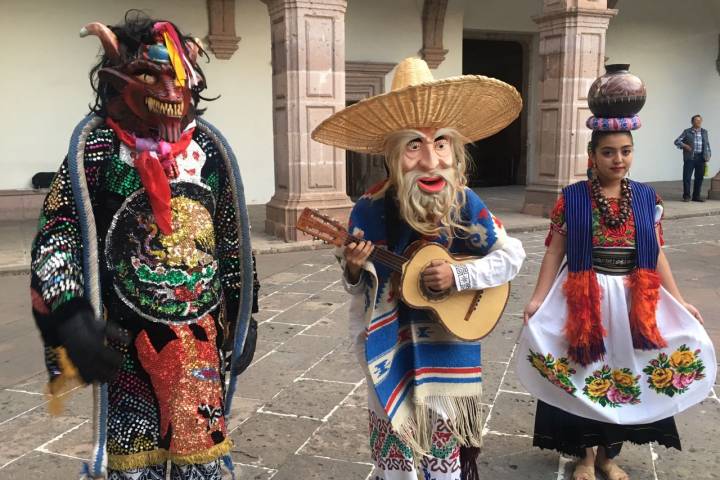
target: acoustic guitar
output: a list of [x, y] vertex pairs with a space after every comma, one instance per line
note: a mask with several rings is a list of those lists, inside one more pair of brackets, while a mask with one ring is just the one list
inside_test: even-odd
[[[510, 283], [481, 290], [470, 290], [458, 291], [453, 288], [441, 291], [436, 291], [426, 287], [422, 279], [422, 272], [435, 260], [442, 260], [451, 263], [463, 263], [471, 261], [479, 257], [456, 256], [440, 245], [427, 242], [415, 242], [409, 246], [404, 255], [399, 255], [376, 245], [368, 260], [379, 263], [400, 274], [399, 289], [402, 300], [410, 307], [427, 310], [452, 334], [461, 340], [470, 341], [477, 341], [488, 335], [494, 328], [501, 317], [509, 297]], [[337, 221], [314, 210], [306, 208], [299, 217], [296, 228], [301, 231], [315, 238], [339, 247], [363, 240], [352, 235]]]

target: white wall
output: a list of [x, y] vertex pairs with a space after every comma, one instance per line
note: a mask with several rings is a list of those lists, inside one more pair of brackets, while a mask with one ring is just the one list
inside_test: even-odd
[[[128, 8], [141, 8], [151, 15], [172, 20], [184, 31], [202, 38], [208, 34], [206, 1], [190, 0], [173, 0], [95, 2], [84, 0], [39, 0], [33, 1], [3, 0], [0, 9], [0, 29], [5, 39], [0, 90], [4, 93], [4, 111], [0, 118], [0, 142], [2, 146], [0, 190], [29, 188], [31, 175], [38, 171], [55, 171], [64, 157], [73, 127], [88, 111], [87, 105], [93, 98], [87, 75], [95, 61], [100, 43], [95, 37], [80, 39], [77, 32], [87, 22], [119, 23]], [[230, 60], [218, 60], [211, 53], [211, 63], [202, 65], [208, 81], [207, 96], [223, 95], [219, 100], [204, 104], [208, 109], [204, 117], [224, 132], [235, 151], [243, 174], [248, 204], [267, 202], [274, 191], [270, 46], [270, 27], [266, 6], [258, 0], [236, 0], [236, 33], [242, 38], [238, 49]]]
[[[405, 58], [418, 55], [422, 47], [422, 24], [421, 19], [423, 0], [349, 0], [346, 17], [346, 61], [399, 62]], [[449, 0], [445, 18], [443, 46], [449, 51], [444, 61], [432, 74], [437, 78], [443, 78], [462, 74], [462, 39], [464, 0]], [[389, 90], [394, 70], [386, 76], [386, 89]]]
[[464, 18], [464, 28], [491, 31], [520, 32], [537, 32], [537, 25], [533, 22], [532, 17], [541, 13], [542, 7], [542, 0], [467, 0]]
[[608, 63], [630, 63], [632, 71], [645, 81], [648, 91], [648, 100], [640, 115], [644, 125], [635, 135], [636, 143], [635, 161], [631, 173], [633, 177], [644, 181], [673, 180], [682, 178], [682, 153], [673, 146], [673, 142], [684, 128], [688, 128], [692, 114], [700, 113], [704, 118], [704, 127], [708, 129], [711, 143], [716, 152], [710, 166], [714, 174], [720, 167], [720, 75], [715, 67], [718, 54], [718, 36], [720, 32], [720, 11], [717, 0], [686, 0], [680, 9], [675, 0], [653, 0], [652, 7], [648, 8], [648, 2], [619, 1], [619, 15], [611, 21], [607, 39]]

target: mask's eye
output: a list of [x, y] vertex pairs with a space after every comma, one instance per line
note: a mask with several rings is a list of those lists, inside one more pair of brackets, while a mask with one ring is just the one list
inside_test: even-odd
[[142, 82], [149, 85], [152, 85], [156, 83], [156, 77], [150, 74], [146, 73], [142, 73], [135, 75], [135, 77]]
[[416, 151], [420, 150], [421, 146], [421, 142], [418, 139], [410, 141], [405, 148], [409, 151]]
[[441, 151], [443, 151], [449, 149], [450, 145], [450, 144], [449, 140], [444, 137], [441, 137], [435, 140], [435, 149]]

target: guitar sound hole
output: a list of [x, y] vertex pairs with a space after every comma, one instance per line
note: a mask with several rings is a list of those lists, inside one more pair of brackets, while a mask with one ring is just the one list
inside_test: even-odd
[[[442, 301], [449, 297], [451, 293], [451, 289], [441, 290], [435, 290], [430, 288], [426, 286], [423, 280], [423, 275], [422, 274], [418, 276], [418, 286], [420, 291], [427, 301], [436, 302]], [[427, 265], [421, 270], [423, 271], [430, 265]]]

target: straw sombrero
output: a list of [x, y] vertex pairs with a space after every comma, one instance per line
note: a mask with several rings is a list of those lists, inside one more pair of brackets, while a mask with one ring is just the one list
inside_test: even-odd
[[452, 127], [472, 142], [491, 136], [504, 128], [517, 118], [522, 108], [522, 98], [514, 87], [496, 79], [477, 75], [467, 75], [435, 80], [425, 61], [417, 58], [406, 58], [397, 67], [390, 92], [365, 99], [336, 113], [325, 120], [312, 132], [312, 138], [318, 142], [362, 153], [382, 153], [387, 135], [399, 130], [425, 127], [434, 128]]

